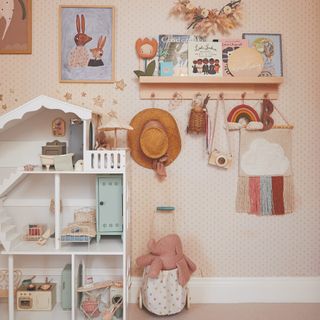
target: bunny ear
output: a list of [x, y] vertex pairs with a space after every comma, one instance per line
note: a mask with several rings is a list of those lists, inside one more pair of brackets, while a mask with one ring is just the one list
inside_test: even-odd
[[100, 36], [98, 42], [97, 47], [100, 48], [101, 46], [102, 36]]
[[98, 46], [102, 49], [105, 45], [106, 41], [106, 36], [102, 37], [101, 38], [100, 46]]
[[78, 33], [80, 33], [80, 20], [79, 15], [76, 15], [76, 28]]
[[81, 15], [81, 25], [82, 33], [85, 33], [85, 19], [84, 15]]

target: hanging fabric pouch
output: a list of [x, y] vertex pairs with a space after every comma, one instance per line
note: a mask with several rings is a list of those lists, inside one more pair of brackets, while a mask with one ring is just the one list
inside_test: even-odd
[[[231, 149], [230, 136], [229, 129], [226, 118], [226, 113], [224, 100], [222, 95], [221, 94], [219, 99], [217, 99], [216, 110], [215, 118], [213, 126], [211, 141], [211, 152], [209, 152], [209, 157], [208, 164], [226, 169], [230, 168], [232, 164], [232, 156]], [[215, 133], [217, 125], [217, 120], [219, 105], [219, 101], [221, 100], [223, 111], [223, 115], [226, 133], [228, 150], [227, 152], [223, 152], [216, 148], [215, 149], [214, 143]]]

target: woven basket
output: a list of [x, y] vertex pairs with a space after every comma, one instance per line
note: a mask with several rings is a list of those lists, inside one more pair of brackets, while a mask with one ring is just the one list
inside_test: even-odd
[[198, 108], [192, 108], [190, 114], [189, 121], [187, 129], [187, 133], [205, 134], [206, 132], [206, 118], [207, 114], [206, 110]]
[[81, 306], [84, 312], [91, 317], [98, 317], [100, 314], [99, 307], [98, 309], [99, 304], [98, 301], [94, 300], [93, 300], [87, 299], [89, 300], [84, 300], [81, 304]]

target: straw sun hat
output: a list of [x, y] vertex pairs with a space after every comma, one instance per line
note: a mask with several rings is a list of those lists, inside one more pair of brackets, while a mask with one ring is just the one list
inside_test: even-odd
[[154, 162], [162, 158], [164, 166], [168, 166], [176, 159], [180, 152], [181, 148], [181, 140], [179, 130], [176, 122], [173, 116], [168, 112], [164, 110], [156, 108], [149, 108], [142, 111], [135, 115], [130, 124], [134, 129], [128, 133], [128, 145], [131, 151], [132, 158], [140, 165], [146, 168], [154, 169]]

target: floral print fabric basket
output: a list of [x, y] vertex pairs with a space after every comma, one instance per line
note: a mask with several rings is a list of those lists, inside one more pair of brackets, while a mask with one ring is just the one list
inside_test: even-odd
[[177, 269], [169, 270], [165, 270], [161, 271], [158, 278], [153, 279], [146, 276], [150, 267], [146, 267], [144, 271], [143, 278], [143, 282], [141, 291], [142, 297], [142, 302], [145, 308], [149, 311], [157, 315], [172, 315], [180, 312], [185, 307], [187, 298], [187, 288], [180, 285], [178, 281], [178, 276]]

